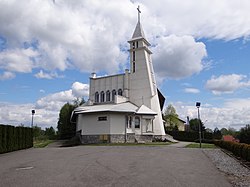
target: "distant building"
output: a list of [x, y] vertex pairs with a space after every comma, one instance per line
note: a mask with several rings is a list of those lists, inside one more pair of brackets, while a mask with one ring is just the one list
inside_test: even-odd
[[238, 142], [239, 142], [239, 140], [235, 138], [231, 135], [223, 135], [223, 138], [221, 138], [225, 141]]
[[147, 40], [143, 31], [138, 11], [138, 21], [132, 37], [128, 42], [130, 45], [129, 54], [130, 52], [130, 70], [125, 70], [125, 73], [114, 75], [99, 77], [98, 78], [94, 72], [90, 78], [89, 98], [88, 102], [74, 110], [72, 115], [72, 119], [76, 124], [77, 131], [81, 137], [82, 143], [114, 142], [126, 142], [147, 141], [151, 141], [155, 138], [159, 138], [164, 139], [169, 137], [165, 134], [162, 116], [162, 109], [165, 99], [164, 97], [157, 88], [151, 56], [152, 52], [149, 48], [150, 44]]

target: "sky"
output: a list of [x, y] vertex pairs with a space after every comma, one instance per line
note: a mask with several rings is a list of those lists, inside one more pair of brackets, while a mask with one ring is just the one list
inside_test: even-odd
[[34, 124], [44, 128], [52, 126], [56, 128], [60, 109], [67, 102], [71, 102], [78, 98], [88, 99], [89, 77], [92, 72], [96, 72], [98, 76], [122, 73], [129, 65], [128, 42], [131, 38], [137, 22], [137, 6], [140, 5], [141, 15], [141, 22], [147, 39], [151, 44], [153, 64], [158, 86], [166, 98], [165, 106], [172, 104], [175, 108], [180, 118], [185, 120], [188, 115], [190, 119], [198, 117], [195, 102], [201, 102], [200, 112], [202, 121], [207, 128], [232, 128], [239, 129], [250, 123], [250, 5], [250, 0], [184, 0], [155, 0], [138, 0], [71, 0], [0, 0], [0, 120], [0, 124], [31, 126], [31, 110], [35, 108]]

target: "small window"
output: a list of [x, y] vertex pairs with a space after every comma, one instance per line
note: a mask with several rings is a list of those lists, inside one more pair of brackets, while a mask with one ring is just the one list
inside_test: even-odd
[[138, 40], [136, 43], [136, 48], [138, 48]]
[[121, 90], [123, 89], [119, 89], [118, 91], [118, 95], [122, 96], [123, 91]]
[[98, 121], [107, 121], [107, 116], [100, 116], [99, 118], [98, 116]]
[[140, 119], [137, 115], [135, 118], [134, 125], [135, 123], [135, 128], [140, 128]]
[[103, 90], [101, 93], [101, 102], [104, 102], [105, 98], [105, 95]]
[[110, 90], [106, 91], [106, 101], [109, 102], [110, 100], [110, 91], [108, 91]]
[[97, 91], [95, 94], [95, 101], [96, 103], [99, 102], [99, 93]]
[[114, 101], [115, 100], [116, 90], [112, 90], [112, 101]]
[[135, 60], [135, 51], [133, 51], [132, 54], [133, 54], [133, 58], [132, 58], [134, 62]]
[[135, 62], [133, 62], [132, 65], [133, 65], [132, 69], [134, 70], [132, 70], [134, 74], [135, 72]]
[[135, 48], [135, 42], [132, 43], [133, 49]]

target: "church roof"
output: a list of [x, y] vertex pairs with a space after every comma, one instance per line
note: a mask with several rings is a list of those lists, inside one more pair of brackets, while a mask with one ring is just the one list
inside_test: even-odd
[[141, 107], [137, 110], [136, 114], [140, 114], [151, 115], [156, 115], [158, 114], [146, 106], [145, 105], [141, 105]]
[[134, 31], [132, 38], [133, 41], [133, 39], [144, 38], [145, 40], [145, 35], [140, 22], [139, 20]]
[[134, 113], [144, 115], [157, 115], [157, 113], [151, 110], [151, 109], [144, 105], [142, 105], [139, 107], [130, 102], [123, 102], [125, 103], [113, 104], [115, 103], [109, 104], [92, 105], [88, 106], [81, 106], [77, 107], [74, 111], [75, 114], [91, 113], [104, 112], [117, 112], [130, 113]]
[[131, 113], [135, 113], [138, 108], [137, 106], [129, 102], [123, 102], [125, 103], [113, 104], [105, 104], [99, 105], [85, 106], [81, 106], [75, 109], [74, 112], [77, 114], [84, 113], [88, 113], [105, 112], [120, 112]]

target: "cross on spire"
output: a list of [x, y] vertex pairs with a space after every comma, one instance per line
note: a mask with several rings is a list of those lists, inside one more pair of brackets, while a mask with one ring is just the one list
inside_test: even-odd
[[140, 7], [139, 4], [137, 9], [138, 13], [138, 22], [140, 22], [140, 16], [141, 10], [140, 12]]

